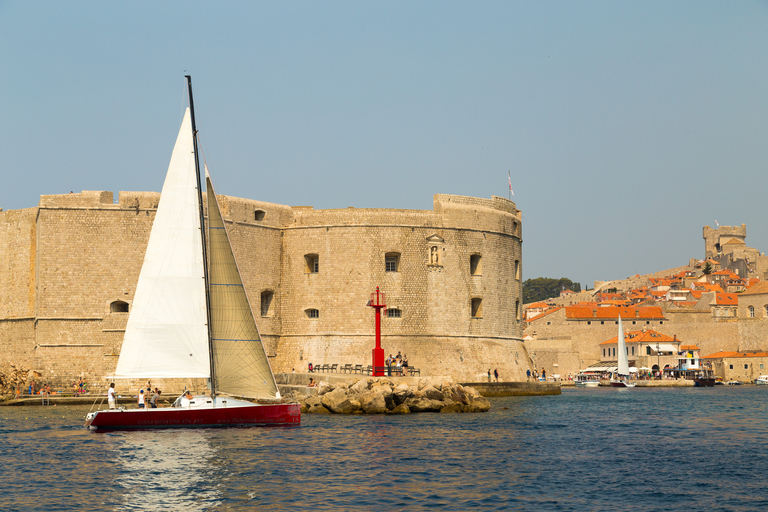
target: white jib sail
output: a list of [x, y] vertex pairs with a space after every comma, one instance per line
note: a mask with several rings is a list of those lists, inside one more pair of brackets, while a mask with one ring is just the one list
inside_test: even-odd
[[173, 151], [130, 312], [116, 373], [117, 377], [150, 378], [208, 378], [210, 372], [202, 247], [196, 175], [190, 113], [187, 108]]
[[629, 376], [629, 371], [627, 351], [624, 335], [623, 326], [620, 315], [619, 314], [618, 325], [618, 369], [617, 373], [622, 376]]

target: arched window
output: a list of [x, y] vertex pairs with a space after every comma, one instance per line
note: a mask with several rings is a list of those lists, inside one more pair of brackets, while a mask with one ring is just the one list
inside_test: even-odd
[[520, 265], [520, 261], [519, 260], [515, 260], [514, 265], [514, 273], [516, 281], [521, 279]]
[[748, 313], [750, 318], [754, 318], [755, 316], [755, 310], [754, 306], [750, 305], [749, 307], [748, 305]]
[[256, 209], [254, 213], [254, 219], [257, 221], [263, 221], [265, 217], [266, 213], [264, 210], [260, 210]]
[[129, 304], [123, 301], [118, 300], [110, 303], [110, 313], [129, 313]]
[[310, 318], [314, 319], [319, 318], [319, 310], [317, 309], [312, 308], [310, 309], [305, 310], [307, 317]]

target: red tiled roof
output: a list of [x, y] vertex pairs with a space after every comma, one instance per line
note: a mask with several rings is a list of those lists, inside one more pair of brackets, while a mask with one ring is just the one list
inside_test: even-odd
[[554, 307], [545, 311], [544, 311], [538, 315], [527, 320], [529, 322], [540, 319], [553, 313], [562, 309], [563, 309], [563, 306], [557, 306], [559, 307]]
[[[635, 343], [639, 342], [644, 343], [652, 342], [653, 343], [659, 343], [678, 342], [681, 341], [653, 330], [648, 330], [644, 331], [640, 330], [638, 331], [630, 331], [625, 333], [625, 341]], [[616, 344], [618, 340], [618, 335], [606, 341], [599, 344], [601, 345]]]
[[700, 349], [697, 345], [693, 344], [694, 345], [680, 345], [679, 349], [687, 351], [700, 350]]
[[743, 295], [751, 295], [764, 294], [768, 294], [768, 281], [763, 281], [749, 287], [746, 291], [741, 294]]
[[723, 305], [738, 306], [738, 295], [734, 293], [716, 293], [716, 302], [715, 300], [716, 305]]
[[537, 302], [528, 306], [526, 309], [537, 308], [547, 308], [550, 306], [549, 305], [543, 302]]
[[618, 320], [619, 313], [623, 319], [661, 320], [665, 319], [661, 307], [657, 306], [641, 306], [619, 307], [615, 306], [599, 307], [593, 307], [579, 305], [575, 306], [566, 306], [566, 318], [570, 320], [605, 320], [605, 319]]

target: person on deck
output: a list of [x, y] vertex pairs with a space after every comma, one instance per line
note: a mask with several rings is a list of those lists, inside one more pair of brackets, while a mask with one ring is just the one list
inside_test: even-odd
[[116, 408], [115, 405], [115, 384], [111, 382], [109, 390], [108, 391], [108, 405], [110, 410]]
[[499, 380], [499, 374], [497, 369], [494, 369], [494, 372], [495, 382], [498, 382]]
[[157, 408], [157, 402], [160, 397], [161, 393], [161, 391], [156, 388], [155, 387], [155, 392], [152, 397], [150, 401], [150, 404], [151, 408]]
[[145, 408], [145, 400], [144, 389], [140, 389], [137, 402], [138, 404], [138, 408], [142, 409]]
[[182, 407], [189, 407], [191, 404], [192, 399], [193, 401], [193, 396], [189, 390], [186, 390], [182, 396], [181, 398], [180, 405]]

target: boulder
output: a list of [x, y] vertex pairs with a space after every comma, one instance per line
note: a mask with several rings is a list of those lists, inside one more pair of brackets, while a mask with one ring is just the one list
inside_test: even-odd
[[331, 414], [331, 411], [330, 411], [321, 404], [309, 407], [306, 411], [307, 414]]
[[471, 396], [481, 396], [481, 395], [474, 387], [468, 386], [464, 386], [463, 389], [464, 393]]
[[487, 412], [490, 408], [490, 404], [488, 400], [484, 397], [480, 396], [468, 395], [468, 403], [466, 408], [468, 408], [467, 412]]
[[349, 389], [352, 394], [363, 394], [367, 392], [367, 391], [371, 389], [371, 385], [373, 381], [372, 379], [362, 379], [354, 383]]
[[372, 390], [360, 396], [360, 404], [363, 411], [367, 414], [384, 414], [387, 410], [387, 404], [383, 394]]
[[444, 405], [443, 401], [434, 400], [424, 397], [413, 397], [406, 400], [405, 405], [408, 406], [409, 410], [413, 412], [437, 412], [441, 410]]
[[407, 398], [408, 398], [414, 394], [410, 387], [406, 383], [402, 383], [395, 388], [392, 393], [392, 397], [394, 401], [395, 405], [399, 405], [405, 402]]
[[335, 388], [333, 385], [326, 381], [321, 381], [318, 385], [317, 390], [317, 394], [319, 395], [323, 395], [334, 390]]
[[452, 401], [446, 401], [444, 407], [439, 411], [442, 413], [458, 413], [467, 412], [468, 406], [463, 404], [460, 402], [456, 402]]
[[429, 385], [424, 387], [424, 388], [420, 390], [424, 397], [428, 399], [434, 400], [438, 400], [442, 401], [444, 398], [443, 392], [430, 385]]
[[387, 414], [407, 414], [411, 412], [408, 406], [403, 403], [396, 406], [392, 409], [387, 411]]
[[324, 407], [335, 413], [342, 414], [352, 414], [360, 411], [360, 402], [357, 400], [348, 396], [346, 390], [339, 388], [323, 395], [322, 396], [322, 403]]

